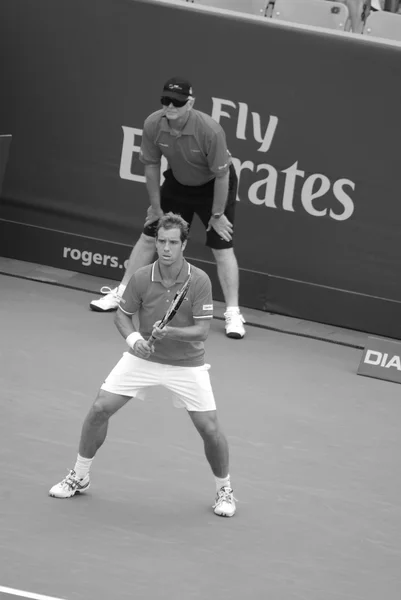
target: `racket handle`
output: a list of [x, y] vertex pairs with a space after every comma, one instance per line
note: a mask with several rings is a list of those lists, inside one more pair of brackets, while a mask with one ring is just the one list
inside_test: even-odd
[[[152, 334], [148, 339], [147, 341], [150, 346], [151, 347], [155, 346], [154, 345], [157, 340]], [[158, 327], [161, 329], [163, 329], [166, 325], [164, 319], [162, 319]]]
[[154, 345], [156, 341], [156, 339], [152, 334], [148, 339], [147, 341], [150, 347], [153, 348]]

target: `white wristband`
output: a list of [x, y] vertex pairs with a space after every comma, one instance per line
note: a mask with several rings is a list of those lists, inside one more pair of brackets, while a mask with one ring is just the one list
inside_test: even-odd
[[133, 332], [127, 336], [126, 341], [126, 342], [130, 348], [134, 349], [135, 344], [138, 340], [142, 340], [144, 339], [142, 335], [138, 332]]

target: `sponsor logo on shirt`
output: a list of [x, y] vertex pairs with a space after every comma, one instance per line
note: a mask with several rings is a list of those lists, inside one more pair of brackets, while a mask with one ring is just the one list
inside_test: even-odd
[[213, 304], [207, 304], [202, 306], [203, 310], [213, 310]]

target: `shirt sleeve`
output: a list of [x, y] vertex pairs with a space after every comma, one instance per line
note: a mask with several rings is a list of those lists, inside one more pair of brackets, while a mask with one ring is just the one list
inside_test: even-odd
[[195, 320], [200, 319], [211, 319], [213, 316], [213, 309], [212, 288], [210, 279], [206, 273], [202, 272], [201, 276], [197, 277], [195, 284], [192, 303], [192, 307], [193, 317]]
[[222, 128], [217, 132], [213, 132], [213, 135], [210, 141], [207, 158], [209, 168], [217, 177], [225, 174], [228, 172], [231, 161], [231, 156], [228, 150], [226, 142], [225, 134]]
[[134, 274], [129, 281], [124, 292], [122, 297], [120, 301], [119, 308], [126, 314], [130, 316], [134, 315], [139, 309], [141, 304], [141, 300], [140, 296], [138, 292], [138, 285], [135, 274]]
[[143, 164], [148, 165], [155, 165], [160, 164], [162, 154], [160, 149], [155, 143], [153, 139], [152, 130], [151, 126], [145, 121], [144, 128], [143, 126], [142, 140], [140, 150], [139, 159]]

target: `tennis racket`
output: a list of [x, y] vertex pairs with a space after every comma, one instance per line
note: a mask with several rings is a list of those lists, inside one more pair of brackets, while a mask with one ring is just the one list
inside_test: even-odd
[[[191, 275], [190, 273], [180, 290], [178, 290], [173, 299], [169, 307], [161, 321], [158, 327], [163, 328], [173, 319], [185, 298], [188, 292], [190, 285], [191, 279]], [[155, 337], [151, 335], [148, 340], [148, 343], [152, 348], [156, 340]]]

